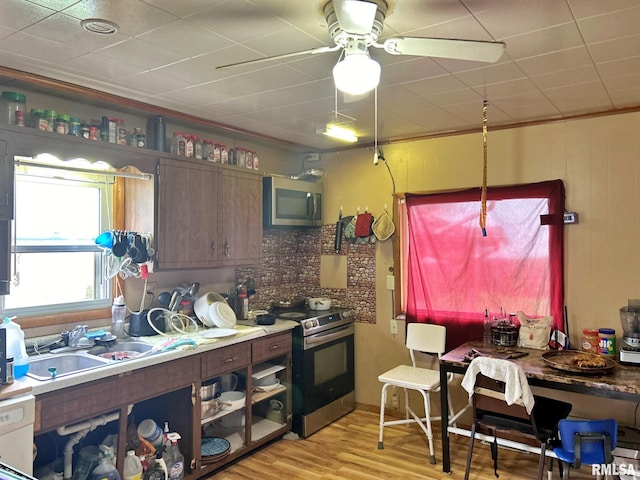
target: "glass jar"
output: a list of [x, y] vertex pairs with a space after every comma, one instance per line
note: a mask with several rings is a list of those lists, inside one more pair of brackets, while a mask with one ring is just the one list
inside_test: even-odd
[[1, 107], [3, 112], [0, 118], [0, 123], [11, 125], [16, 125], [16, 111], [26, 112], [26, 96], [20, 93], [8, 91], [3, 91], [0, 98]]
[[254, 152], [250, 150], [246, 150], [245, 154], [246, 156], [245, 162], [246, 164], [246, 168], [249, 169], [253, 169], [253, 164]]
[[185, 141], [185, 156], [190, 158], [194, 157], [194, 139], [192, 135], [184, 135]]
[[18, 126], [23, 127], [26, 125], [25, 114], [26, 112], [22, 110], [17, 110], [13, 113], [15, 113], [15, 125]]
[[175, 155], [185, 156], [185, 137], [184, 133], [180, 132], [174, 132], [172, 137], [171, 146], [171, 153]]
[[81, 119], [77, 117], [70, 117], [69, 126], [69, 135], [76, 136], [81, 136]]
[[116, 121], [116, 143], [119, 145], [127, 145], [127, 133], [124, 121], [125, 120], [117, 118]]
[[131, 136], [131, 145], [138, 148], [145, 148], [146, 144], [146, 135], [142, 129], [143, 128], [135, 127]]
[[240, 167], [245, 168], [246, 166], [246, 150], [243, 148], [236, 148], [236, 160], [235, 164]]
[[101, 127], [97, 125], [90, 125], [89, 128], [89, 140], [96, 141], [100, 140], [101, 138]]
[[213, 161], [216, 162], [221, 162], [221, 145], [214, 142], [213, 147]]
[[229, 162], [229, 150], [226, 144], [220, 144], [220, 162], [223, 164], [228, 164]]
[[203, 158], [202, 147], [202, 143], [199, 136], [198, 135], [194, 135], [192, 136], [194, 147], [194, 157], [197, 159], [201, 159]]
[[258, 170], [259, 168], [259, 158], [257, 153], [255, 152], [254, 151], [253, 158], [253, 170]]
[[57, 119], [58, 113], [54, 110], [45, 110], [44, 116], [47, 123], [46, 124], [48, 133], [49, 132], [54, 132], [55, 127], [55, 123]]
[[69, 128], [70, 116], [65, 114], [59, 114], [55, 122], [55, 133], [67, 135], [69, 132]]
[[80, 136], [85, 139], [90, 139], [90, 130], [91, 126], [88, 123], [84, 122], [80, 124]]
[[208, 140], [203, 140], [202, 143], [202, 158], [210, 161], [214, 161], [213, 154], [214, 149], [214, 145], [212, 141]]
[[45, 111], [42, 109], [31, 109], [31, 126], [37, 130], [43, 131], [47, 131], [48, 127], [47, 123], [48, 123], [45, 117]]

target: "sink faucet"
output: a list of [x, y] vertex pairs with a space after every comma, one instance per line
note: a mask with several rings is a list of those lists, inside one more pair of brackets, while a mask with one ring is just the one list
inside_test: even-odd
[[84, 337], [87, 332], [88, 326], [86, 325], [76, 325], [72, 331], [68, 332], [68, 347], [77, 347], [80, 339]]

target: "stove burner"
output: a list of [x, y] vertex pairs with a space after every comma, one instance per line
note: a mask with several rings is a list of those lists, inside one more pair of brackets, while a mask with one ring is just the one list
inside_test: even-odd
[[283, 312], [278, 314], [278, 317], [282, 319], [291, 320], [298, 320], [309, 317], [308, 316], [308, 314], [301, 312]]

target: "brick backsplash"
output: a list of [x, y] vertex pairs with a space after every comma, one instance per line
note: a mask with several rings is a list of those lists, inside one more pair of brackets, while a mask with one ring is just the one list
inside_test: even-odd
[[250, 277], [255, 280], [256, 293], [250, 300], [250, 309], [268, 309], [273, 301], [296, 298], [319, 297], [330, 297], [334, 305], [354, 308], [357, 312], [357, 322], [376, 323], [375, 272], [375, 244], [350, 243], [343, 237], [339, 255], [347, 255], [347, 289], [324, 289], [320, 287], [320, 255], [336, 255], [334, 244], [336, 224], [309, 228], [265, 228], [263, 234], [263, 245], [262, 264], [258, 266], [236, 268], [235, 276], [238, 281]]

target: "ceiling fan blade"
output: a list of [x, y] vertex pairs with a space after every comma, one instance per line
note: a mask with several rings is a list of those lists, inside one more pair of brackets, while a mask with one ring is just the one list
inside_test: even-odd
[[394, 37], [386, 40], [382, 45], [374, 44], [378, 48], [382, 47], [387, 53], [398, 55], [409, 55], [448, 58], [492, 63], [498, 61], [504, 53], [506, 46], [504, 42], [498, 42], [467, 40], [430, 38], [407, 37]]
[[377, 5], [368, 1], [354, 0], [333, 0], [333, 4], [336, 16], [341, 29], [348, 33], [360, 35], [368, 34], [372, 31], [373, 24], [377, 10]]
[[320, 47], [308, 50], [302, 51], [292, 52], [284, 54], [277, 55], [260, 58], [244, 61], [217, 66], [216, 69], [221, 69], [238, 66], [259, 63], [293, 57], [302, 55], [311, 54], [311, 55], [323, 53], [337, 51], [342, 47], [336, 45], [332, 47]]

